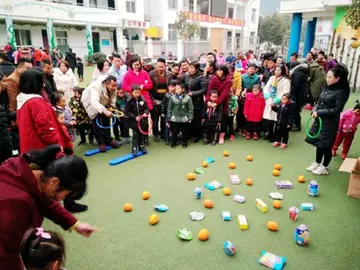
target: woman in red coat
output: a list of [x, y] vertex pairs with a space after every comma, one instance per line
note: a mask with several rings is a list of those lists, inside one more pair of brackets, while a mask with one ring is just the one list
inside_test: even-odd
[[[210, 94], [212, 90], [217, 90], [219, 97], [217, 101], [218, 106], [219, 104], [223, 105], [223, 115], [226, 116], [228, 115], [229, 104], [230, 90], [232, 86], [232, 78], [226, 65], [223, 65], [218, 67], [217, 71], [215, 76], [213, 76], [208, 86], [207, 94], [206, 96], [207, 106], [211, 105], [210, 98]], [[225, 124], [222, 124], [222, 126], [219, 138], [219, 144], [223, 144], [224, 143], [225, 133]], [[226, 119], [226, 117], [222, 118]]]
[[63, 208], [57, 201], [63, 199], [68, 196], [77, 199], [81, 198], [86, 190], [86, 181], [88, 174], [88, 169], [85, 161], [81, 158], [74, 156], [64, 156], [60, 147], [56, 145], [52, 145], [43, 150], [27, 154], [23, 154], [18, 158], [11, 158], [0, 166], [0, 269], [13, 270], [23, 270], [24, 268], [20, 259], [19, 252], [20, 244], [24, 234], [30, 228], [40, 227], [45, 217], [59, 225], [65, 230], [70, 231], [74, 229], [79, 233], [87, 237], [91, 235], [96, 229], [85, 223], [81, 223], [70, 213]]

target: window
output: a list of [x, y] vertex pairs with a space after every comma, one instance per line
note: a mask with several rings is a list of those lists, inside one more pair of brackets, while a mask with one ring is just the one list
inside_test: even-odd
[[97, 8], [97, 0], [89, 0], [89, 6], [92, 7]]
[[168, 39], [169, 41], [173, 41], [177, 40], [177, 31], [174, 24], [169, 24], [168, 27]]
[[15, 34], [16, 42], [18, 46], [27, 46], [32, 45], [31, 42], [31, 35], [30, 30], [23, 30], [15, 29]]
[[189, 0], [189, 11], [191, 11], [195, 12], [194, 0]]
[[208, 28], [205, 28], [201, 27], [200, 30], [200, 39], [201, 41], [205, 41], [208, 40]]
[[256, 9], [252, 9], [251, 17], [251, 21], [252, 23], [256, 23], [256, 18], [257, 20], [256, 16], [257, 10]]
[[231, 38], [232, 37], [232, 33], [233, 32], [229, 31], [227, 33], [227, 38]]
[[249, 39], [250, 43], [250, 44], [254, 44], [255, 42], [255, 32], [250, 32], [250, 41]]
[[168, 5], [169, 9], [176, 9], [177, 11], [178, 7], [178, 1], [176, 0], [168, 0]]
[[233, 8], [229, 8], [228, 11], [228, 18], [231, 18], [232, 19], [234, 15], [234, 9]]
[[59, 45], [63, 45], [67, 46], [68, 45], [67, 38], [67, 32], [65, 31], [56, 31], [57, 44]]
[[136, 13], [136, 0], [127, 0], [126, 3], [126, 12], [131, 13]]

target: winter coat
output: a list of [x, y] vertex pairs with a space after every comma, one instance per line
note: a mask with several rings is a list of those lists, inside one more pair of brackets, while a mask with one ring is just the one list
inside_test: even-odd
[[360, 123], [360, 114], [355, 114], [353, 109], [349, 109], [347, 110], [341, 114], [339, 126], [338, 132], [339, 131], [346, 133], [352, 133], [356, 132], [357, 128], [357, 127]]
[[185, 94], [183, 94], [179, 96], [176, 94], [172, 96], [169, 102], [167, 114], [167, 118], [172, 122], [179, 123], [187, 123], [193, 120], [194, 114], [194, 108], [192, 100], [189, 96], [184, 93]]
[[78, 80], [77, 82], [76, 76], [71, 68], [69, 68], [65, 74], [59, 69], [61, 68], [55, 68], [54, 71], [54, 80], [58, 91], [61, 91], [65, 93], [67, 92], [71, 92], [72, 93], [74, 86], [75, 88], [78, 84]]
[[234, 95], [230, 95], [232, 96], [229, 96], [228, 109], [228, 116], [235, 116], [237, 114], [239, 107], [238, 101], [238, 97]]
[[66, 52], [65, 61], [67, 61], [69, 65], [69, 67], [73, 70], [75, 69], [76, 65], [76, 54], [71, 52]]
[[122, 99], [120, 96], [117, 96], [116, 99], [116, 109], [120, 111], [125, 112], [125, 108], [128, 101], [129, 102], [132, 97], [131, 97], [129, 93], [125, 92], [124, 91], [125, 95]]
[[79, 61], [76, 66], [77, 66], [77, 74], [83, 76], [84, 72], [84, 66], [83, 62]]
[[222, 122], [223, 118], [223, 107], [221, 104], [214, 107], [210, 106], [209, 108], [208, 106], [205, 112], [205, 125], [207, 128], [211, 127], [213, 128], [217, 126], [217, 124]]
[[[314, 139], [307, 137], [305, 141], [319, 148], [323, 148], [330, 149], [333, 145], [337, 134], [341, 112], [343, 109], [347, 99], [347, 95], [343, 89], [339, 89], [337, 85], [333, 85], [327, 86], [322, 90], [317, 103], [312, 111], [317, 113], [318, 117], [322, 118], [322, 128], [319, 137]], [[319, 122], [316, 118], [310, 130], [311, 134], [317, 133], [319, 126]]]
[[[271, 106], [273, 102], [274, 98], [273, 99], [270, 95], [272, 86], [275, 81], [276, 77], [272, 76], [264, 88], [264, 97], [268, 97], [266, 99], [266, 104], [263, 115], [263, 118], [267, 120], [273, 121], [277, 121], [277, 114], [273, 111]], [[275, 97], [280, 98], [281, 100], [282, 95], [290, 92], [291, 85], [290, 80], [284, 77], [282, 77], [278, 82], [276, 89]]]
[[0, 229], [0, 269], [23, 270], [24, 268], [19, 255], [20, 244], [26, 231], [33, 228], [40, 227], [45, 217], [60, 225], [65, 230], [71, 228], [78, 220], [70, 213], [58, 202], [45, 196], [40, 190], [36, 179], [30, 167], [31, 159], [24, 154], [18, 158], [11, 158], [0, 166], [0, 220], [1, 224]]
[[161, 113], [165, 115], [165, 117], [167, 116], [167, 112], [169, 103], [171, 98], [174, 94], [172, 94], [169, 92], [167, 93], [166, 93], [163, 100], [162, 105]]
[[318, 63], [314, 62], [313, 62], [309, 64], [309, 78], [310, 90], [313, 98], [316, 99], [320, 96], [321, 89], [326, 85], [326, 74], [323, 69]]
[[193, 75], [188, 74], [187, 72], [184, 76], [184, 80], [186, 88], [186, 93], [192, 92], [191, 98], [193, 103], [194, 109], [194, 110], [199, 111], [203, 111], [204, 107], [204, 94], [206, 93], [208, 85], [206, 78], [202, 75], [200, 71]]
[[206, 102], [210, 101], [210, 94], [212, 90], [217, 90], [218, 94], [218, 97], [217, 104], [222, 104], [223, 106], [223, 113], [226, 117], [228, 114], [228, 107], [230, 91], [232, 84], [232, 79], [231, 75], [229, 75], [223, 79], [220, 78], [216, 75], [214, 75], [209, 83], [206, 98]]
[[275, 68], [272, 70], [271, 70], [267, 68], [264, 72], [263, 75], [262, 81], [264, 84], [265, 85], [266, 85], [270, 78], [275, 75]]
[[152, 70], [152, 71], [148, 73], [151, 80], [153, 86], [151, 90], [150, 95], [153, 100], [162, 101], [168, 89], [168, 87], [169, 83], [172, 78], [172, 74], [169, 72], [165, 72], [166, 87], [163, 89], [158, 89], [158, 75], [156, 70]]
[[54, 76], [52, 75], [45, 75], [45, 81], [44, 79], [45, 86], [45, 90], [48, 95], [51, 101], [53, 95], [57, 92], [57, 89], [56, 84], [54, 80]]
[[80, 98], [72, 97], [70, 100], [69, 104], [69, 108], [70, 108], [72, 112], [72, 116], [75, 118], [77, 125], [91, 124], [91, 121], [82, 103]]
[[255, 95], [252, 93], [247, 93], [245, 102], [244, 107], [244, 117], [245, 115], [247, 121], [249, 122], [253, 122], [258, 123], [262, 121], [264, 109], [265, 107], [265, 101], [264, 97], [262, 93], [257, 94], [259, 95]]
[[72, 110], [68, 107], [62, 107], [56, 106], [55, 109], [56, 111], [60, 111], [64, 113], [64, 116], [65, 120], [64, 125], [66, 126], [68, 134], [73, 142], [75, 141], [76, 137], [76, 132], [75, 127], [70, 124], [71, 121], [75, 121], [77, 119], [73, 116], [72, 115]]
[[3, 80], [4, 76], [7, 77], [11, 75], [15, 70], [15, 66], [10, 62], [8, 61], [4, 61], [0, 63], [0, 81]]
[[295, 110], [295, 103], [292, 101], [288, 102], [290, 103], [284, 105], [280, 104], [279, 106], [273, 106], [272, 109], [275, 112], [277, 112], [277, 126], [276, 124], [277, 129], [282, 128], [287, 128], [289, 125], [291, 128], [294, 120]]
[[232, 78], [232, 89], [233, 89], [236, 96], [239, 96], [241, 92], [242, 86], [242, 77], [240, 72], [239, 71], [235, 71]]
[[242, 84], [243, 90], [247, 89], [247, 92], [251, 92], [253, 87], [255, 84], [259, 84], [260, 86], [260, 79], [259, 75], [255, 74], [254, 74], [251, 76], [250, 77], [248, 73], [242, 75]]
[[[137, 99], [131, 98], [127, 103], [125, 109], [125, 114], [127, 118], [126, 118], [128, 122], [128, 125], [131, 129], [138, 130], [138, 124], [136, 120], [137, 115], [138, 116], [142, 116], [144, 113], [149, 114], [148, 104], [147, 103], [145, 99], [141, 96]], [[145, 125], [146, 127], [147, 125], [148, 118], [143, 118], [141, 121], [141, 126], [143, 130]]]
[[148, 105], [149, 110], [153, 110], [153, 105], [152, 101], [150, 97], [149, 91], [151, 91], [153, 87], [153, 85], [148, 73], [146, 71], [142, 70], [137, 74], [131, 69], [129, 69], [125, 75], [123, 79], [122, 89], [130, 94], [131, 94], [131, 85], [135, 84], [142, 85], [143, 85], [143, 89], [141, 90], [141, 94], [144, 98]]
[[20, 152], [28, 152], [32, 150], [38, 150], [52, 144], [58, 144], [65, 148], [71, 148], [72, 144], [64, 133], [60, 123], [57, 120], [56, 114], [51, 105], [44, 101], [44, 100], [40, 95], [32, 94], [26, 94], [20, 93], [17, 98], [17, 121], [19, 129], [20, 141]]
[[11, 135], [8, 128], [9, 121], [8, 118], [8, 112], [5, 108], [4, 106], [0, 105], [0, 164], [4, 161], [12, 156], [13, 147], [12, 142]]
[[105, 86], [103, 82], [107, 77], [107, 75], [101, 75], [96, 81], [91, 83], [88, 87], [86, 87], [82, 94], [81, 101], [87, 113], [91, 120], [95, 119], [98, 114], [102, 114], [104, 112], [110, 107], [115, 108], [116, 102], [116, 93], [109, 93]]
[[323, 59], [325, 60], [319, 61], [318, 59], [317, 63], [322, 67], [325, 72], [329, 71], [328, 70], [328, 64], [327, 60]]
[[13, 111], [16, 111], [17, 105], [16, 100], [18, 93], [19, 95], [19, 91], [20, 73], [15, 70], [10, 76], [5, 79], [7, 95], [9, 100], [9, 109]]
[[300, 108], [304, 106], [309, 92], [308, 73], [308, 66], [305, 62], [296, 66], [291, 70], [290, 69], [291, 85], [290, 93], [295, 102], [297, 108]]

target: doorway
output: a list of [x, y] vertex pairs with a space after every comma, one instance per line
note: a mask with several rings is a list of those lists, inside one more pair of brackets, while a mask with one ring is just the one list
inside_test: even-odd
[[49, 44], [47, 34], [47, 30], [42, 29], [41, 32], [42, 30], [42, 35], [43, 47], [45, 50], [49, 50]]
[[93, 49], [93, 51], [94, 53], [99, 52], [100, 52], [100, 34], [97, 32], [92, 32]]

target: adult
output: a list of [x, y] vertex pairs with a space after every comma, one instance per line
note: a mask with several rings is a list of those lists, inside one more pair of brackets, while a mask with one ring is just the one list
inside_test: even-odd
[[44, 74], [45, 79], [44, 81], [45, 87], [44, 87], [46, 92], [49, 97], [50, 101], [54, 95], [57, 91], [56, 83], [55, 82], [53, 72], [53, 67], [51, 61], [47, 59], [43, 59], [41, 62], [41, 69]]
[[350, 89], [349, 83], [347, 79], [348, 73], [345, 67], [338, 65], [329, 71], [328, 71], [326, 80], [327, 84], [322, 90], [318, 102], [312, 112], [312, 116], [315, 120], [310, 132], [313, 134], [317, 132], [319, 128], [319, 117], [322, 121], [322, 128], [318, 137], [314, 138], [307, 137], [305, 141], [310, 144], [316, 147], [316, 159], [306, 170], [318, 175], [329, 175], [329, 167], [332, 157], [332, 152], [331, 150], [336, 138], [341, 113], [349, 97]]
[[127, 71], [127, 66], [123, 64], [123, 62], [119, 54], [113, 53], [112, 57], [113, 55], [112, 65], [109, 70], [109, 75], [116, 77], [117, 81], [117, 86], [120, 90], [122, 88], [123, 80], [125, 75]]
[[[230, 91], [232, 84], [232, 79], [229, 73], [229, 69], [224, 65], [218, 67], [217, 71], [215, 76], [213, 76], [208, 86], [207, 92], [207, 96], [206, 100], [208, 106], [211, 105], [210, 99], [211, 91], [216, 89], [219, 97], [217, 101], [217, 105], [223, 105], [223, 115], [226, 116], [228, 115], [228, 108]], [[225, 131], [226, 125], [223, 123], [221, 126], [221, 130], [219, 136], [219, 144], [223, 144], [225, 137]], [[226, 117], [223, 118], [226, 119]]]
[[291, 87], [290, 91], [291, 97], [295, 103], [295, 110], [294, 121], [292, 131], [301, 131], [301, 111], [303, 106], [305, 105], [307, 96], [309, 91], [308, 74], [308, 65], [305, 63], [300, 64], [299, 62], [294, 62], [290, 64], [290, 69]]
[[8, 58], [6, 54], [2, 53], [0, 53], [0, 105], [4, 105], [4, 107], [7, 107], [9, 102], [8, 97], [6, 91], [6, 86], [5, 79], [13, 73], [15, 69], [15, 67], [12, 63], [8, 61]]
[[106, 146], [111, 146], [114, 148], [118, 148], [119, 146], [117, 142], [111, 137], [111, 132], [109, 128], [101, 128], [110, 126], [110, 122], [112, 117], [113, 117], [112, 112], [108, 109], [115, 108], [116, 102], [117, 78], [111, 75], [101, 75], [97, 80], [86, 87], [82, 94], [81, 101], [85, 109], [93, 123], [95, 137], [97, 141], [100, 152], [106, 152]]
[[105, 75], [109, 74], [110, 64], [106, 58], [100, 58], [97, 62], [97, 66], [94, 70], [92, 76], [92, 81], [96, 81], [98, 77], [102, 75]]
[[210, 52], [207, 54], [207, 61], [210, 62], [208, 61], [212, 61], [216, 63], [217, 63], [217, 58], [216, 53]]
[[180, 71], [179, 65], [176, 63], [174, 63], [171, 69], [171, 75], [173, 76], [171, 76], [173, 80], [178, 80], [178, 78]]
[[274, 76], [272, 76], [264, 88], [264, 96], [266, 100], [266, 105], [264, 110], [263, 117], [267, 122], [266, 137], [264, 137], [270, 141], [268, 142], [275, 142], [275, 131], [277, 119], [277, 113], [271, 109], [274, 104], [275, 99], [281, 100], [282, 96], [286, 93], [290, 93], [291, 85], [290, 81], [287, 76], [285, 65], [281, 65], [276, 67]]
[[194, 143], [198, 142], [203, 136], [202, 123], [201, 125], [204, 109], [204, 95], [207, 90], [208, 83], [206, 79], [202, 74], [200, 70], [200, 64], [196, 61], [192, 61], [189, 66], [189, 72], [185, 74], [184, 78], [185, 88], [187, 95], [191, 97], [194, 108], [194, 115], [193, 119], [191, 123], [190, 134]]
[[316, 60], [316, 61], [324, 70], [326, 73], [328, 70], [328, 62], [325, 57], [325, 53], [324, 51], [320, 51], [318, 52], [318, 56]]
[[[168, 90], [168, 86], [172, 76], [170, 72], [166, 71], [166, 60], [162, 58], [158, 58], [155, 70], [151, 71], [149, 74], [153, 86], [150, 94], [153, 104], [153, 109], [151, 112], [151, 117], [153, 121], [153, 133], [155, 142], [160, 142], [161, 137], [165, 138], [165, 117], [161, 117], [162, 111], [162, 103], [165, 96]], [[159, 127], [159, 121], [160, 123], [160, 130]]]
[[18, 63], [16, 70], [8, 77], [7, 77], [5, 81], [6, 83], [6, 90], [9, 101], [9, 109], [13, 111], [16, 111], [17, 106], [17, 102], [16, 100], [17, 96], [19, 93], [19, 89], [20, 75], [27, 70], [32, 68], [33, 66], [31, 60], [23, 58], [21, 58]]
[[9, 114], [7, 108], [3, 105], [0, 104], [0, 164], [12, 156], [12, 154], [13, 148], [11, 135], [9, 131], [9, 124], [8, 126], [9, 118]]
[[18, 158], [11, 158], [0, 166], [0, 269], [23, 270], [24, 267], [20, 258], [19, 253], [20, 244], [24, 234], [30, 228], [40, 227], [45, 217], [59, 225], [65, 230], [70, 231], [75, 230], [84, 236], [89, 237], [96, 229], [89, 225], [84, 223], [80, 223], [76, 218], [59, 204], [58, 200], [62, 200], [68, 197], [76, 199], [80, 199], [84, 194], [87, 186], [86, 181], [88, 174], [88, 169], [85, 162], [82, 158], [74, 156], [64, 156], [59, 146], [54, 145], [38, 151], [30, 153], [24, 153]]
[[131, 67], [131, 62], [130, 64], [133, 55], [129, 50], [128, 48], [125, 48], [125, 63], [128, 69], [129, 68]]
[[230, 52], [228, 57], [226, 59], [226, 63], [230, 63], [231, 64], [236, 62], [236, 57], [232, 54], [234, 53]]
[[310, 64], [314, 61], [315, 57], [315, 56], [311, 51], [309, 52], [308, 52], [306, 56], [305, 61], [306, 62], [309, 64]]
[[35, 62], [35, 66], [40, 67], [42, 58], [43, 58], [43, 52], [41, 47], [39, 48], [35, 48], [34, 50], [33, 57]]
[[271, 57], [267, 62], [267, 67], [264, 72], [263, 74], [262, 81], [265, 86], [269, 80], [272, 76], [274, 76], [276, 65], [277, 61], [275, 57]]
[[143, 68], [146, 72], [150, 73], [153, 69], [154, 71], [154, 65], [153, 67], [152, 59], [149, 57], [144, 57], [143, 60]]
[[215, 75], [216, 71], [216, 63], [213, 61], [208, 61], [206, 64], [206, 66], [204, 72], [204, 76], [206, 79], [208, 83], [209, 83], [213, 76]]
[[59, 68], [55, 68], [54, 71], [54, 80], [56, 84], [57, 90], [63, 92], [65, 96], [66, 102], [66, 104], [68, 104], [70, 100], [71, 96], [72, 98], [74, 94], [73, 92], [73, 88], [77, 86], [78, 82], [72, 68], [70, 67], [69, 63], [65, 60], [64, 60], [60, 62]]
[[178, 79], [181, 83], [184, 79], [184, 75], [189, 71], [189, 61], [187, 59], [183, 59], [182, 61], [181, 59], [180, 66], [180, 71], [178, 77]]
[[276, 61], [276, 65], [279, 66], [277, 65], [282, 65], [283, 63], [283, 58], [281, 56], [277, 56]]
[[328, 68], [329, 70], [335, 67], [338, 63], [336, 59], [334, 58], [334, 54], [332, 53], [330, 53], [327, 58], [328, 64]]
[[318, 98], [319, 98], [322, 87], [326, 85], [326, 74], [322, 67], [316, 62], [314, 61], [309, 64], [309, 83], [310, 87], [309, 98], [310, 104], [313, 105], [317, 102]]
[[72, 48], [69, 48], [68, 51], [65, 56], [65, 60], [68, 64], [70, 68], [71, 68], [73, 72], [75, 72], [76, 62], [76, 55], [77, 54], [73, 53]]

